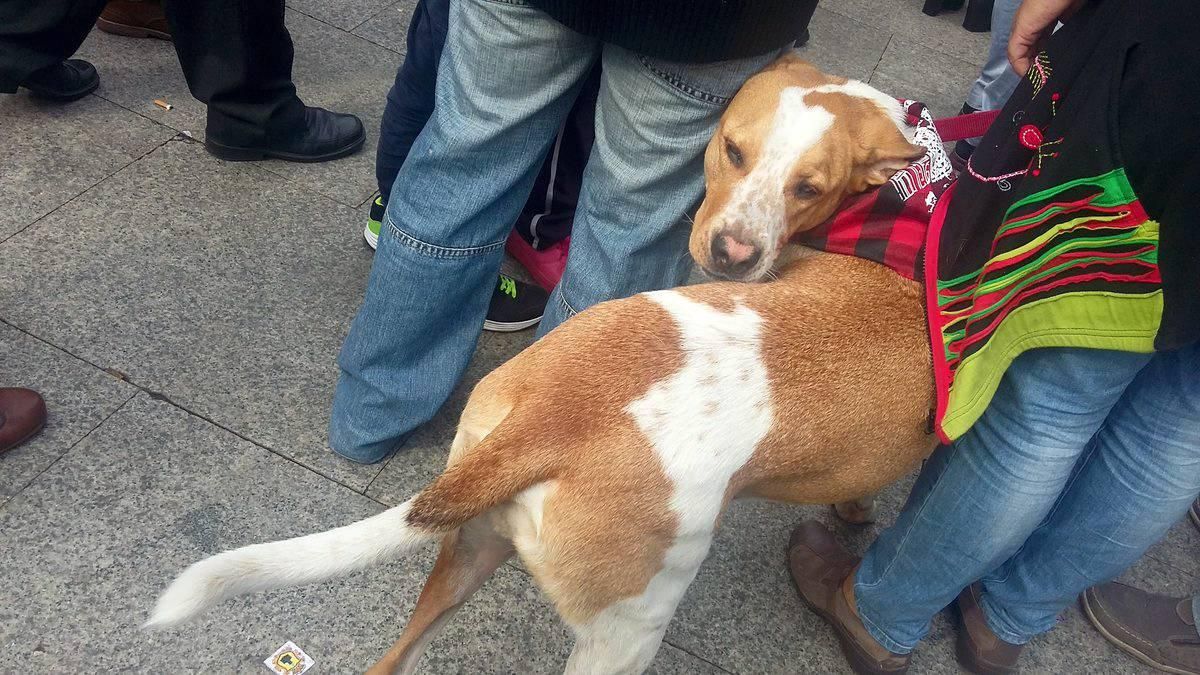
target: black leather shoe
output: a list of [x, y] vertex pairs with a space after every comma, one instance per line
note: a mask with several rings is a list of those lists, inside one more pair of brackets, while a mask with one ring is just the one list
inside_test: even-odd
[[21, 86], [31, 91], [35, 96], [53, 101], [66, 102], [73, 101], [83, 97], [95, 90], [99, 83], [99, 77], [95, 68], [87, 60], [71, 59], [36, 71], [27, 77]]
[[210, 133], [206, 137], [206, 149], [216, 157], [231, 161], [245, 161], [272, 158], [298, 162], [321, 162], [348, 156], [360, 150], [365, 141], [365, 131], [361, 119], [351, 114], [336, 113], [317, 107], [306, 107], [304, 114], [304, 127], [289, 135], [267, 139], [262, 146], [239, 146], [222, 143]]

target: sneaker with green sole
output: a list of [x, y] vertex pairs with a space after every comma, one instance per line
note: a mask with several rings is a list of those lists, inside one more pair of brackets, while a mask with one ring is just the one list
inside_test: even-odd
[[[534, 326], [541, 320], [549, 297], [549, 293], [539, 286], [521, 281], [509, 276], [500, 274], [498, 283], [493, 292], [484, 326], [485, 330], [496, 332], [515, 332]], [[364, 239], [373, 249], [377, 248], [379, 236], [386, 206], [381, 197], [377, 197], [371, 205], [368, 223], [364, 231]]]

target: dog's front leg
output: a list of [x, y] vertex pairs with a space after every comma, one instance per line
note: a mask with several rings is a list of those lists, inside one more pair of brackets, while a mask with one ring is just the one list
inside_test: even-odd
[[854, 524], [867, 524], [875, 522], [877, 513], [875, 494], [871, 494], [857, 499], [838, 503], [834, 505], [835, 512], [844, 521]]

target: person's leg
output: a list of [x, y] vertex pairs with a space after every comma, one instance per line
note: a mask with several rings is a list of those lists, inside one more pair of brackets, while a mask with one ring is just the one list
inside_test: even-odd
[[652, 59], [606, 44], [597, 107], [595, 141], [585, 172], [572, 231], [569, 259], [562, 279], [555, 289], [538, 332], [544, 334], [575, 313], [601, 301], [628, 296], [638, 292], [675, 286], [685, 282], [692, 262], [686, 248], [689, 228], [684, 215], [697, 206], [703, 191], [703, 152], [725, 105], [747, 79], [774, 59], [778, 54], [712, 64], [676, 64]]
[[1063, 496], [1048, 518], [1029, 536], [1021, 550], [998, 569], [983, 578], [983, 609], [994, 632], [1007, 642], [1020, 644], [1052, 627], [1059, 613], [1088, 587], [1112, 579], [1132, 564], [1174, 524], [1184, 517], [1200, 490], [1200, 357], [1200, 344], [1156, 355], [1130, 385], [1098, 431]]
[[284, 23], [284, 0], [260, 0], [253, 2], [230, 0], [211, 0], [204, 2], [190, 2], [186, 0], [165, 0], [164, 7], [182, 69], [193, 96], [208, 105], [207, 133], [216, 135], [230, 144], [249, 145], [266, 141], [269, 130], [276, 128], [293, 128], [303, 124], [304, 109], [291, 78], [293, 45]]
[[1003, 107], [1020, 80], [1009, 64], [1007, 53], [1007, 47], [1015, 14], [1020, 5], [1020, 0], [997, 0], [993, 6], [991, 40], [986, 62], [968, 94], [966, 103], [976, 110], [993, 110]]
[[105, 4], [105, 0], [0, 0], [0, 93], [13, 93], [33, 74], [61, 63], [75, 52], [86, 37]]
[[396, 177], [365, 299], [339, 355], [341, 373], [334, 397], [330, 429], [330, 448], [343, 456], [368, 463], [384, 458], [414, 428], [431, 418], [448, 397], [464, 371], [478, 339], [501, 261], [504, 241], [554, 135], [572, 104], [580, 82], [596, 58], [599, 44], [569, 30], [536, 9], [516, 0], [455, 0], [451, 3], [449, 36], [439, 67], [435, 111]]
[[1080, 349], [1037, 349], [1018, 356], [1005, 375], [987, 411], [969, 432], [952, 445], [941, 448], [927, 461], [896, 524], [882, 532], [865, 555], [856, 575], [855, 594], [860, 618], [877, 641], [892, 652], [908, 653], [927, 632], [931, 618], [954, 599], [963, 588], [991, 571], [1013, 555], [1051, 509], [1068, 480], [1073, 466], [1129, 383], [1151, 357], [1147, 355]]
[[438, 65], [446, 39], [450, 0], [419, 0], [414, 10], [407, 34], [405, 59], [396, 74], [395, 80], [388, 93], [380, 128], [375, 170], [379, 192], [384, 203], [388, 201], [396, 176], [408, 155], [415, 140], [428, 121], [433, 111]]

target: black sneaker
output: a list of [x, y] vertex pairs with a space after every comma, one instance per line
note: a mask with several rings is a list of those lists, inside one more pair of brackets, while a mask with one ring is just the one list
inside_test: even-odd
[[36, 96], [45, 99], [61, 102], [73, 101], [83, 97], [95, 90], [100, 82], [96, 69], [89, 62], [78, 59], [70, 59], [38, 70], [28, 76], [20, 85], [29, 90]]
[[520, 281], [502, 274], [492, 296], [483, 329], [494, 332], [515, 332], [536, 325], [542, 318], [549, 296], [545, 290], [538, 286]]
[[[966, 138], [957, 142], [953, 151], [950, 155], [951, 164], [955, 171], [962, 172], [965, 168], [975, 148]], [[958, 115], [966, 115], [981, 112], [968, 104], [964, 104]]]

